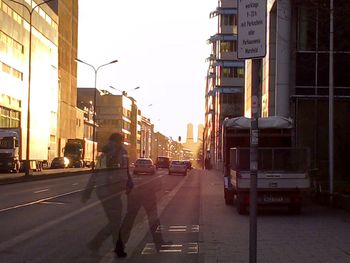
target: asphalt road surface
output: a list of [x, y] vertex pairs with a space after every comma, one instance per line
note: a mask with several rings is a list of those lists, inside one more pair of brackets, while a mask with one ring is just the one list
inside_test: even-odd
[[125, 189], [126, 181], [123, 173], [112, 171], [94, 175], [88, 174], [30, 182], [5, 185], [1, 186], [0, 203], [0, 223], [1, 227], [0, 246], [0, 262], [109, 262], [117, 259], [113, 251], [115, 242], [120, 232], [125, 244], [125, 249], [128, 254], [127, 261], [134, 262], [165, 262], [161, 259], [166, 257], [167, 262], [179, 262], [180, 258], [184, 258], [186, 262], [198, 262], [199, 202], [199, 170], [192, 170], [186, 177], [181, 175], [168, 175], [166, 170], [158, 170], [155, 175], [140, 175], [134, 176], [134, 187], [130, 193], [126, 194]]

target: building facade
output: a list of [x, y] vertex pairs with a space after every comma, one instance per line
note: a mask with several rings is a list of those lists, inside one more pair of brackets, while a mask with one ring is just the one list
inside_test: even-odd
[[141, 138], [140, 157], [147, 158], [153, 158], [152, 153], [152, 140], [154, 131], [154, 127], [150, 119], [144, 116], [142, 116], [141, 119]]
[[59, 1], [58, 10], [58, 14], [60, 19], [59, 28], [59, 47], [58, 51], [59, 63], [59, 123], [58, 125], [59, 129], [58, 137], [57, 141], [58, 141], [59, 152], [61, 152], [68, 138], [77, 138], [76, 130], [77, 118], [76, 120], [77, 110], [77, 64], [74, 60], [77, 58], [78, 42], [78, 0], [56, 0]]
[[218, 2], [218, 6], [215, 11], [210, 14], [211, 18], [217, 17], [217, 33], [209, 38], [208, 42], [212, 45], [212, 52], [208, 59], [209, 65], [207, 73], [206, 90], [204, 140], [204, 151], [205, 157], [211, 159], [211, 162], [219, 167], [221, 163], [221, 129], [222, 121], [227, 117], [231, 117], [242, 116], [244, 112], [244, 61], [237, 60], [237, 1], [233, 0], [222, 0]]
[[[327, 189], [328, 183], [329, 153], [328, 149], [329, 141], [329, 88], [331, 84], [330, 79], [334, 79], [334, 113], [332, 117], [334, 122], [334, 161], [335, 191], [341, 191], [343, 182], [350, 182], [347, 170], [347, 158], [350, 154], [350, 130], [348, 125], [350, 117], [347, 113], [350, 108], [350, 77], [348, 70], [350, 63], [350, 44], [344, 36], [350, 35], [350, 2], [343, 0], [334, 0], [334, 49], [330, 50], [330, 15], [329, 0], [307, 0], [303, 1], [281, 0], [269, 0], [267, 16], [267, 54], [261, 65], [262, 84], [261, 95], [261, 113], [262, 117], [277, 115], [293, 117], [295, 125], [295, 145], [309, 148], [311, 152], [311, 167], [317, 180]], [[251, 61], [247, 60], [246, 65], [246, 94], [250, 94], [249, 76]], [[246, 116], [250, 116], [250, 97], [246, 95], [245, 112]], [[331, 57], [333, 61], [333, 74], [330, 70]]]
[[[95, 130], [96, 134], [97, 147], [98, 151], [101, 151], [103, 146], [107, 143], [110, 135], [115, 132], [122, 134], [123, 136], [125, 148], [130, 152], [132, 152], [131, 146], [132, 122], [131, 114], [133, 101], [129, 97], [122, 95], [114, 95], [107, 92], [96, 90], [96, 111], [94, 111], [93, 106], [95, 88], [78, 88], [78, 99], [79, 105], [88, 104], [86, 105], [92, 104], [92, 114], [96, 112], [96, 126]], [[93, 129], [93, 125], [88, 126]]]
[[[28, 159], [39, 160], [49, 160], [56, 156], [57, 152], [58, 116], [59, 107], [58, 72], [59, 64], [58, 53], [59, 43], [58, 22], [59, 18], [57, 4], [45, 4], [37, 6], [41, 1], [20, 0], [16, 3], [12, 1], [0, 0], [0, 124], [0, 128], [18, 128], [21, 132], [20, 156], [25, 160], [27, 148], [29, 153]], [[31, 26], [29, 13], [24, 6], [30, 9], [35, 7], [32, 18]], [[27, 134], [29, 134], [29, 144], [27, 147]], [[30, 46], [30, 27], [32, 29]]]

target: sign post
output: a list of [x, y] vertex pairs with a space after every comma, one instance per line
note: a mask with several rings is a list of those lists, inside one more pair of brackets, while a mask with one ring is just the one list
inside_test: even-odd
[[250, 209], [250, 224], [249, 247], [249, 263], [257, 263], [257, 187], [258, 165], [258, 149], [259, 133], [258, 122], [260, 110], [259, 103], [260, 103], [259, 90], [260, 82], [259, 77], [260, 61], [266, 54], [266, 27], [267, 7], [266, 0], [238, 0], [238, 59], [252, 59], [251, 94], [251, 118], [250, 141], [250, 199], [249, 203]]

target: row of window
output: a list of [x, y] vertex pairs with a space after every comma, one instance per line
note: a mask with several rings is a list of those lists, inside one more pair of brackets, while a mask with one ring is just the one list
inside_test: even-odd
[[100, 120], [99, 119], [98, 124], [103, 127], [104, 126], [112, 126], [116, 128], [121, 128], [130, 131], [131, 127], [131, 124], [122, 120], [118, 119], [103, 119], [105, 120]]
[[237, 41], [235, 40], [233, 41], [220, 41], [220, 52], [224, 53], [225, 52], [237, 52]]
[[233, 28], [232, 34], [237, 34], [237, 21], [238, 23], [237, 15], [233, 14], [229, 14], [231, 15], [221, 15], [221, 26], [232, 26]]
[[242, 94], [236, 94], [226, 93], [222, 93], [221, 96], [221, 103], [225, 104], [238, 105], [243, 105], [244, 101], [243, 96]]
[[20, 71], [0, 61], [1, 66], [1, 70], [5, 73], [11, 75], [16, 78], [22, 81], [23, 81], [23, 73]]
[[[25, 0], [26, 3], [32, 8], [37, 7], [34, 9], [51, 27], [55, 30], [59, 29], [58, 28], [58, 26], [56, 22], [52, 20], [52, 19], [42, 8], [38, 7], [36, 2], [31, 0]], [[14, 19], [17, 23], [22, 24], [23, 24], [24, 20], [21, 16], [10, 7], [2, 1], [0, 0], [0, 6], [3, 11]]]
[[24, 46], [20, 43], [2, 31], [0, 29], [0, 41], [4, 43], [7, 47], [11, 47], [15, 50], [23, 54], [24, 52]]
[[21, 112], [17, 111], [3, 107], [0, 106], [0, 127], [3, 128], [16, 128], [20, 127], [20, 113]]
[[221, 73], [222, 71], [221, 76], [223, 78], [244, 78], [244, 68], [242, 67], [223, 67]]
[[11, 75], [18, 79], [22, 81], [23, 79], [23, 73], [19, 71], [4, 63], [0, 62], [1, 64], [1, 68], [4, 73]]

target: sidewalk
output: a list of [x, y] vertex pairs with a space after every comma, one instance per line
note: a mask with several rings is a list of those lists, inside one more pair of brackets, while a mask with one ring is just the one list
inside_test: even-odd
[[201, 208], [200, 219], [201, 231], [200, 241], [202, 244], [201, 249], [205, 255], [204, 262], [208, 263], [215, 262], [225, 263], [238, 262], [249, 262], [248, 254], [249, 248], [249, 217], [245, 216], [238, 216], [235, 207], [225, 205], [223, 194], [223, 179], [217, 170], [203, 170], [201, 177]]
[[[262, 263], [295, 263], [320, 262], [324, 263], [337, 262], [350, 262], [350, 214], [346, 211], [318, 205], [307, 202], [304, 207], [301, 215], [291, 215], [286, 211], [282, 210], [260, 211], [258, 215], [257, 254], [257, 262]], [[201, 177], [201, 200], [200, 227], [200, 253], [204, 255], [204, 263], [215, 263], [249, 262], [249, 215], [238, 215], [235, 206], [227, 206], [224, 201], [222, 176], [217, 170], [203, 171]]]

